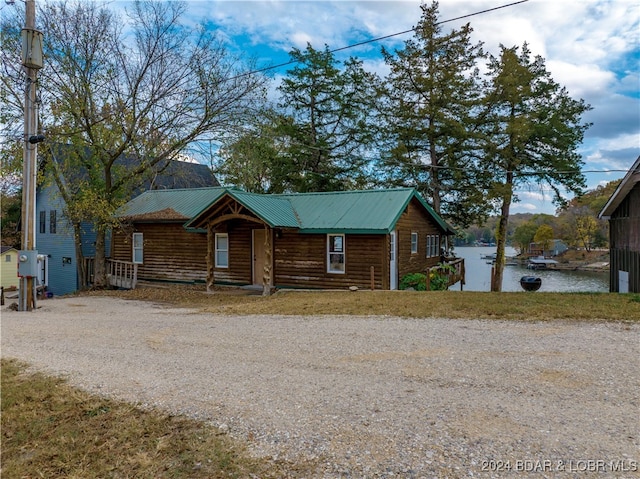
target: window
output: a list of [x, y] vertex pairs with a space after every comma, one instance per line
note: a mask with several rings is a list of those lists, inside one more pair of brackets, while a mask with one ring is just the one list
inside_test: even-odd
[[132, 241], [133, 247], [133, 263], [139, 264], [143, 264], [143, 233], [133, 233]]
[[50, 225], [49, 230], [51, 234], [56, 234], [57, 224], [56, 218], [57, 214], [56, 210], [51, 210], [50, 213]]
[[12, 260], [12, 255], [10, 253], [5, 256], [5, 262], [11, 262]]
[[222, 268], [228, 268], [229, 263], [228, 260], [228, 233], [216, 233], [215, 238], [215, 267]]
[[426, 242], [427, 240], [427, 246], [426, 257], [434, 257], [439, 256], [440, 243], [440, 239], [439, 235], [427, 235]]
[[417, 254], [418, 252], [418, 233], [416, 232], [412, 232], [411, 235], [411, 254]]
[[345, 236], [341, 234], [337, 235], [329, 234], [327, 237], [327, 261], [328, 267], [327, 271], [330, 273], [345, 274]]
[[42, 234], [46, 233], [46, 211], [42, 211], [40, 212], [39, 223], [39, 232]]

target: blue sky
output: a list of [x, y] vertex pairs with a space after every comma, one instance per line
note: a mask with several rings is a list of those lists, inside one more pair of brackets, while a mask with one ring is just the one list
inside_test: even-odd
[[[554, 80], [567, 88], [572, 97], [583, 99], [594, 108], [583, 119], [594, 124], [587, 132], [580, 151], [585, 162], [585, 174], [590, 189], [623, 176], [640, 154], [640, 3], [636, 0], [530, 0], [520, 4], [441, 25], [445, 31], [470, 22], [474, 30], [473, 39], [484, 43], [485, 50], [497, 54], [500, 44], [508, 46], [528, 44], [533, 54], [543, 56]], [[304, 50], [308, 41], [316, 50], [328, 46], [333, 49], [411, 29], [420, 17], [420, 1], [371, 0], [367, 1], [308, 1], [282, 0], [276, 1], [192, 0], [188, 2], [188, 19], [194, 23], [204, 21], [226, 39], [230, 47], [244, 56], [256, 59], [258, 68], [286, 62], [293, 46]], [[353, 55], [363, 60], [367, 69], [385, 75], [387, 69], [380, 55], [381, 46], [391, 49], [402, 48], [402, 43], [412, 36], [408, 34], [350, 49], [335, 55], [340, 59]], [[514, 0], [440, 0], [441, 21], [512, 3]], [[555, 213], [555, 208], [548, 194], [535, 187], [518, 192], [521, 201], [513, 205], [512, 212]], [[276, 81], [287, 71], [285, 67], [271, 71]]]

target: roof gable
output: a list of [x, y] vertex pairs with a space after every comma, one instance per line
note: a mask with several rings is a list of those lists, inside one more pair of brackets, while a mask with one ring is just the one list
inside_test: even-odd
[[640, 182], [640, 156], [639, 156], [629, 170], [601, 211], [598, 216], [604, 219], [608, 219], [615, 211], [633, 188], [635, 184]]

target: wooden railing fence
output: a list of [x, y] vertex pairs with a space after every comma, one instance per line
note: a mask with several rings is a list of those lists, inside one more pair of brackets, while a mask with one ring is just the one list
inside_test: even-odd
[[461, 291], [465, 283], [465, 267], [464, 258], [454, 258], [452, 259], [448, 259], [443, 263], [445, 267], [439, 265], [427, 269], [427, 277], [426, 286], [428, 291], [430, 287], [430, 274], [435, 273], [441, 276], [447, 276], [447, 288], [459, 282]]
[[135, 289], [137, 278], [138, 264], [136, 263], [118, 260], [107, 259], [107, 276], [109, 285], [129, 289]]
[[[106, 259], [106, 270], [108, 284], [112, 286], [128, 289], [135, 289], [137, 281], [138, 264], [131, 262], [118, 260]], [[87, 275], [87, 287], [91, 287], [94, 283], [95, 267], [95, 258], [91, 257], [84, 258]]]

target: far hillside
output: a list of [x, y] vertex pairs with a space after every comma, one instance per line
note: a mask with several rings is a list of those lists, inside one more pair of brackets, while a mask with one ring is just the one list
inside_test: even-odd
[[[597, 257], [608, 251], [597, 251], [608, 249], [608, 221], [598, 219], [598, 215], [621, 181], [617, 180], [589, 191], [567, 202], [565, 206], [557, 210], [556, 215], [521, 213], [510, 215], [507, 236], [507, 243], [521, 252], [528, 250], [530, 244], [540, 241], [541, 236], [549, 235], [551, 239], [560, 239], [572, 250], [576, 251], [580, 255]], [[456, 246], [468, 246], [480, 243], [496, 243], [495, 233], [499, 216], [491, 216], [483, 225], [474, 225], [460, 232], [456, 240]]]

